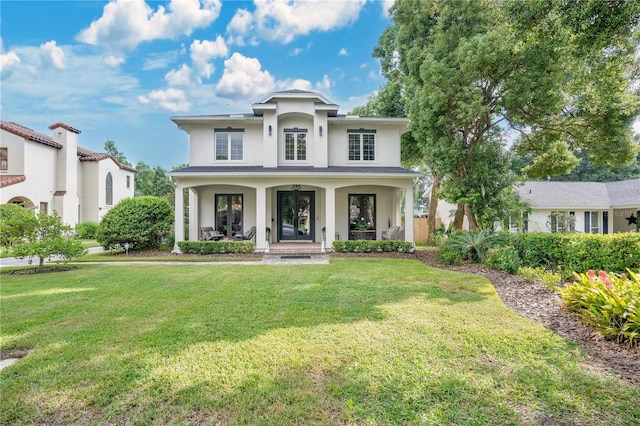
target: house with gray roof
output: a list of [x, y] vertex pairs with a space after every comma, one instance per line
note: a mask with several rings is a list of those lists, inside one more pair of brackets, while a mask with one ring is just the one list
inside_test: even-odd
[[[227, 238], [234, 238], [255, 227], [256, 251], [268, 251], [269, 243], [324, 243], [330, 248], [334, 239], [382, 239], [382, 232], [393, 226], [401, 226], [401, 216], [413, 217], [413, 178], [419, 174], [401, 167], [400, 152], [400, 137], [408, 128], [408, 120], [403, 118], [366, 117], [338, 114], [339, 106], [320, 93], [298, 90], [273, 92], [254, 103], [250, 113], [185, 116], [171, 117], [172, 121], [189, 136], [189, 167], [170, 173], [176, 182], [175, 229], [176, 242], [186, 239], [195, 240], [203, 238], [203, 227]], [[407, 221], [404, 234], [407, 241], [413, 241], [413, 221]], [[406, 198], [403, 208], [401, 201], [404, 191]]]
[[[640, 209], [640, 178], [615, 182], [585, 182], [529, 181], [517, 187], [516, 191], [522, 200], [529, 204], [533, 208], [524, 226], [526, 230], [531, 231], [552, 232], [563, 231], [562, 227], [568, 223], [571, 231], [606, 234], [633, 231], [637, 229], [638, 216]], [[568, 221], [558, 220], [563, 217], [572, 219]]]

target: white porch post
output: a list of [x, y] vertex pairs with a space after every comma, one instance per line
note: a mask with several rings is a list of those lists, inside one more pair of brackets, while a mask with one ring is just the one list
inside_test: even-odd
[[414, 208], [413, 191], [413, 187], [412, 182], [410, 186], [405, 187], [405, 237], [405, 241], [414, 242], [414, 227], [413, 214]]
[[188, 191], [189, 196], [188, 200], [189, 226], [189, 233], [188, 240], [194, 241], [198, 239], [199, 233], [198, 234], [199, 226], [199, 216], [198, 199], [198, 195], [197, 191], [192, 188], [189, 188]]
[[325, 188], [325, 233], [326, 237], [325, 241], [324, 246], [325, 251], [332, 251], [332, 244], [334, 240], [334, 236], [336, 231], [336, 220], [335, 216], [336, 212], [335, 205], [335, 188], [331, 186]]
[[256, 251], [264, 252], [266, 248], [266, 216], [267, 212], [266, 199], [266, 189], [263, 185], [256, 187], [256, 241], [255, 245]]
[[174, 248], [172, 252], [177, 253], [181, 253], [177, 243], [184, 240], [184, 187], [177, 183], [175, 190], [175, 205], [174, 210], [175, 222], [174, 235], [175, 239]]

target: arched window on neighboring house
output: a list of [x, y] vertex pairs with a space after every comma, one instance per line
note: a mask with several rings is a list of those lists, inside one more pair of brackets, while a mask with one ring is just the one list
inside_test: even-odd
[[106, 177], [106, 205], [112, 205], [113, 203], [113, 181], [111, 173], [109, 172]]

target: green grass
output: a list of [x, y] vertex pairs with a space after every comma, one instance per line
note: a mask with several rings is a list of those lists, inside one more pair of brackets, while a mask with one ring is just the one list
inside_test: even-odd
[[86, 240], [80, 240], [82, 244], [83, 247], [88, 249], [89, 248], [100, 247], [100, 244], [95, 240], [88, 240], [84, 239]]
[[29, 276], [1, 276], [1, 349], [32, 348], [30, 355], [0, 372], [0, 424], [201, 424], [262, 424], [266, 425], [311, 424], [540, 424], [551, 419], [562, 424], [599, 425], [627, 425], [640, 423], [640, 390], [588, 364], [580, 349], [540, 326], [516, 315], [501, 304], [489, 282], [481, 277], [432, 269], [414, 260], [373, 259], [333, 259], [330, 265], [213, 265], [84, 265], [70, 272]]

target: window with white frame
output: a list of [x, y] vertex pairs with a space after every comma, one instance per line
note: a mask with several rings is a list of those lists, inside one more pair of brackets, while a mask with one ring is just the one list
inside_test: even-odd
[[551, 233], [560, 232], [571, 232], [575, 231], [575, 224], [576, 220], [575, 216], [575, 212], [571, 211], [570, 212], [564, 211], [551, 211], [547, 221], [547, 225]]
[[284, 160], [289, 161], [307, 161], [307, 129], [292, 128], [294, 129], [284, 129]]
[[585, 232], [588, 233], [596, 234], [600, 233], [599, 218], [598, 212], [591, 212], [587, 211], [585, 214]]
[[375, 130], [355, 129], [347, 129], [348, 137], [348, 155], [349, 161], [375, 161]]
[[230, 128], [226, 129], [215, 129], [215, 161], [243, 161], [243, 141], [244, 129], [235, 129]]

